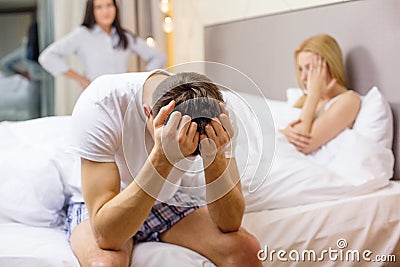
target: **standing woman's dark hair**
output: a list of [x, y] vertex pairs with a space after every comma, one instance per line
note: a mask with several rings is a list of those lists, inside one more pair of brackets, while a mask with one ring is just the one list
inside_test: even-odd
[[[116, 13], [115, 18], [112, 24], [113, 28], [114, 26], [119, 37], [119, 42], [116, 48], [118, 47], [120, 48], [127, 49], [128, 45], [128, 40], [125, 34], [127, 31], [122, 28], [119, 17], [119, 10], [117, 5], [116, 0], [113, 0], [113, 3], [116, 10]], [[90, 29], [92, 29], [96, 23], [94, 13], [94, 0], [87, 0], [86, 7], [86, 9], [84, 19], [82, 25]], [[136, 37], [133, 35], [132, 33], [133, 37]]]

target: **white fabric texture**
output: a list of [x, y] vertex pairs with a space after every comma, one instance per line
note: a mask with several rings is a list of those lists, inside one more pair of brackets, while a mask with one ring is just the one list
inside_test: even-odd
[[393, 135], [393, 118], [390, 106], [386, 99], [380, 92], [378, 88], [375, 86], [369, 90], [369, 91], [362, 99], [361, 108], [354, 124], [353, 129], [360, 134], [365, 136], [378, 143], [390, 149], [392, 147]]
[[60, 172], [55, 161], [55, 155], [61, 150], [65, 149], [65, 133], [67, 130], [69, 117], [49, 117], [22, 122], [4, 122], [0, 123], [0, 149], [2, 152], [0, 155], [0, 179], [1, 181], [0, 194], [5, 201], [0, 202], [0, 222], [17, 222], [35, 226], [45, 226], [49, 227], [58, 225], [62, 222], [63, 216], [60, 211], [63, 209], [65, 198], [64, 178]]
[[[393, 156], [390, 150], [378, 145], [374, 145], [361, 139], [361, 136], [354, 135], [350, 131], [345, 133], [332, 142], [342, 142], [337, 147], [332, 143], [332, 150], [327, 147], [319, 156], [306, 156], [298, 151], [289, 143], [283, 135], [278, 135], [274, 160], [267, 178], [260, 188], [254, 192], [249, 192], [249, 183], [247, 179], [242, 180], [243, 190], [246, 202], [246, 212], [254, 211], [283, 208], [352, 196], [372, 192], [388, 184], [393, 172]], [[331, 158], [330, 164], [323, 165], [316, 160], [324, 161]], [[351, 142], [356, 140], [355, 149]], [[349, 148], [337, 151], [342, 148]]]
[[[333, 249], [338, 251], [337, 240], [346, 240], [347, 247], [343, 249], [344, 254], [351, 250], [357, 250], [361, 253], [367, 249], [373, 253], [370, 258], [374, 260], [377, 255], [386, 255], [395, 254], [397, 259], [399, 251], [400, 221], [400, 210], [398, 206], [400, 199], [400, 182], [391, 182], [388, 186], [370, 194], [307, 205], [298, 205], [289, 208], [246, 213], [243, 220], [243, 227], [256, 236], [264, 250], [268, 246], [269, 252], [283, 250], [288, 253], [282, 257], [287, 259], [291, 250], [297, 250], [301, 256], [303, 251], [314, 250], [320, 257], [323, 250]], [[382, 262], [377, 261], [365, 262], [361, 257], [361, 262], [341, 260], [332, 260], [325, 254], [325, 261], [278, 261], [276, 252], [272, 261], [270, 256], [262, 262], [265, 267], [275, 266], [308, 267], [312, 266], [325, 267], [342, 267], [361, 266], [376, 267], [383, 266]], [[386, 266], [398, 266], [395, 264]]]
[[238, 133], [236, 139], [236, 159], [241, 181], [246, 181], [249, 190], [253, 191], [261, 185], [263, 180], [267, 175], [270, 167], [273, 160], [275, 144], [275, 124], [271, 113], [268, 107], [271, 103], [262, 97], [250, 94], [239, 92], [236, 96], [231, 98], [233, 109], [237, 122]]
[[143, 59], [148, 62], [146, 69], [150, 70], [162, 68], [166, 61], [166, 57], [158, 49], [149, 47], [144, 40], [139, 37], [133, 38], [131, 34], [126, 34], [129, 44], [127, 49], [114, 48], [120, 40], [114, 27], [110, 35], [106, 33], [96, 24], [93, 29], [89, 29], [84, 26], [79, 27], [63, 38], [47, 47], [40, 55], [39, 60], [42, 67], [55, 76], [65, 72], [69, 69], [69, 65], [64, 62], [63, 57], [68, 56], [73, 54], [77, 56], [85, 71], [86, 76], [91, 80], [105, 74], [109, 74], [124, 73], [128, 71], [128, 67], [132, 53], [136, 53]]
[[[336, 242], [340, 239], [345, 239], [348, 244], [347, 249], [358, 250], [362, 251], [368, 249], [374, 252], [372, 256], [394, 254], [392, 249], [399, 245], [398, 237], [400, 233], [400, 212], [398, 205], [400, 198], [400, 182], [391, 182], [388, 186], [371, 194], [332, 201], [283, 209], [246, 213], [243, 220], [243, 227], [257, 237], [263, 249], [267, 246], [271, 249], [282, 249], [288, 252], [295, 249], [299, 251], [315, 249], [319, 254], [323, 249], [337, 249]], [[0, 266], [21, 266], [40, 267], [44, 266], [61, 267], [79, 267], [78, 263], [69, 247], [62, 230], [53, 228], [33, 227], [15, 223], [0, 224], [0, 236], [8, 242], [0, 242]], [[133, 256], [131, 267], [145, 266], [150, 267], [166, 266], [164, 267], [187, 266], [210, 267], [214, 265], [202, 256], [187, 249], [164, 243], [144, 243], [136, 246]], [[275, 260], [271, 262], [269, 258], [263, 262], [263, 266], [294, 266], [298, 267], [309, 266], [354, 266], [355, 262], [331, 261], [318, 262], [314, 264], [308, 261], [291, 263], [278, 261], [275, 256]], [[369, 262], [368, 266], [377, 267], [383, 264], [378, 262]]]
[[286, 91], [286, 95], [288, 104], [291, 106], [293, 106], [296, 102], [304, 93], [304, 91], [302, 89], [298, 88], [288, 88]]
[[[79, 267], [79, 263], [71, 250], [63, 230], [55, 228], [39, 227], [34, 227], [22, 224], [14, 223], [0, 223], [0, 236], [8, 242], [0, 242], [0, 266], [18, 266], [41, 267], [45, 266], [58, 267]], [[186, 266], [211, 267], [216, 267], [207, 258], [189, 249], [170, 244], [159, 242], [149, 242], [136, 245], [132, 258], [131, 267], [157, 267], [161, 266], [165, 267]]]
[[161, 266], [166, 267], [187, 266], [210, 267], [215, 267], [215, 265], [209, 260], [200, 254], [189, 249], [171, 244], [160, 242], [144, 242], [146, 243], [141, 243], [135, 246], [135, 248], [132, 259], [131, 267], [143, 266], [150, 267], [157, 267]]
[[[112, 75], [105, 75], [98, 78], [93, 82], [89, 86], [82, 94], [76, 104], [72, 115], [71, 150], [80, 157], [97, 162], [116, 162], [119, 169], [121, 180], [121, 189], [123, 189], [132, 182], [133, 178], [138, 172], [146, 160], [147, 156], [144, 140], [145, 126], [145, 117], [141, 102], [142, 100], [142, 87], [146, 79], [150, 76], [150, 72], [142, 73], [131, 73]], [[80, 191], [80, 175], [78, 172], [79, 177], [70, 179], [71, 188], [75, 188], [72, 200], [78, 202], [83, 200]], [[127, 161], [134, 163], [131, 166], [136, 168], [129, 169], [125, 161], [122, 143], [124, 137], [126, 146], [133, 149], [133, 151], [124, 151], [127, 157]], [[123, 128], [125, 116], [130, 123]], [[130, 134], [123, 135], [124, 128]]]
[[289, 102], [276, 100], [267, 99], [273, 118], [276, 130], [284, 129], [289, 123], [297, 119], [300, 115], [301, 109], [292, 107], [292, 106]]
[[23, 224], [15, 223], [0, 223], [0, 235], [2, 238], [3, 242], [0, 242], [0, 266], [18, 266], [41, 267], [47, 266], [50, 267], [79, 267], [79, 264], [72, 251], [66, 238], [64, 230], [56, 228], [44, 227], [35, 227]]

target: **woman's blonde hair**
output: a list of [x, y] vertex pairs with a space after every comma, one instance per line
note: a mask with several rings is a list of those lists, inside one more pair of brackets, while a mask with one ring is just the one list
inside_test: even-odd
[[[341, 50], [336, 40], [332, 37], [326, 34], [318, 34], [307, 39], [303, 42], [295, 52], [296, 74], [298, 83], [301, 88], [302, 84], [300, 77], [301, 73], [297, 66], [298, 56], [300, 52], [311, 52], [319, 55], [324, 58], [326, 62], [332, 78], [335, 78], [338, 84], [347, 87], [346, 84], [345, 74], [343, 61], [342, 54]], [[305, 102], [306, 96], [305, 94], [301, 97], [300, 97], [294, 105], [294, 107], [301, 108]]]
[[[303, 42], [295, 52], [295, 61], [297, 65], [298, 55], [301, 52], [311, 52], [319, 55], [326, 60], [332, 78], [335, 78], [338, 84], [347, 87], [346, 83], [344, 67], [341, 50], [338, 44], [335, 39], [330, 36], [326, 34], [318, 34], [307, 39]], [[296, 72], [297, 78], [299, 85], [301, 85], [300, 74], [301, 74], [299, 70], [296, 65]]]

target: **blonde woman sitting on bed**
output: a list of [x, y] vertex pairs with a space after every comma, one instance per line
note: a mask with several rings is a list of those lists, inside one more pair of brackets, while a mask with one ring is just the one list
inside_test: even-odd
[[295, 105], [302, 108], [299, 118], [288, 125], [285, 129], [281, 130], [289, 142], [295, 146], [297, 150], [305, 154], [309, 154], [317, 150], [322, 146], [334, 138], [346, 128], [352, 128], [360, 108], [361, 102], [360, 98], [357, 94], [346, 87], [346, 84], [341, 50], [335, 39], [328, 35], [324, 34], [319, 34], [305, 40], [295, 52], [296, 71], [298, 82], [305, 94]]

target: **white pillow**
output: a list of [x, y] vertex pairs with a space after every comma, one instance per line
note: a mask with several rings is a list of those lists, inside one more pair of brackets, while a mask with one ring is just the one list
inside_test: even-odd
[[17, 222], [29, 225], [46, 227], [60, 225], [64, 216], [63, 209], [65, 201], [64, 186], [60, 171], [54, 161], [56, 154], [65, 149], [65, 138], [69, 123], [69, 117], [50, 117], [21, 122], [4, 122], [0, 123], [0, 151], [0, 180], [1, 184], [0, 191], [1, 200], [0, 205], [0, 222]]
[[59, 173], [56, 167], [51, 161], [49, 156], [38, 148], [22, 145], [10, 151], [0, 154], [0, 166], [1, 182], [0, 193], [2, 200], [0, 203], [0, 222], [17, 222], [34, 226], [42, 226], [46, 227], [60, 225], [62, 216], [60, 213], [63, 207], [65, 199], [63, 192], [63, 185], [61, 181]]
[[[366, 95], [362, 97], [362, 105], [354, 125], [352, 128], [360, 134], [365, 136], [388, 148], [392, 148], [393, 130], [393, 120], [390, 106], [387, 101], [375, 85], [369, 91]], [[288, 88], [286, 92], [288, 104], [292, 107], [303, 93], [300, 88]]]
[[301, 110], [302, 109], [291, 107], [293, 106], [289, 102], [276, 100], [267, 99], [275, 124], [276, 130], [278, 131], [285, 128], [290, 123], [299, 118]]
[[289, 88], [286, 90], [287, 102], [290, 106], [293, 106], [297, 101], [304, 93], [302, 89], [298, 88]]
[[390, 106], [387, 101], [384, 97], [375, 85], [362, 99], [361, 108], [354, 124], [353, 129], [360, 134], [365, 136], [390, 149], [392, 148], [393, 132], [393, 119], [391, 110]]

